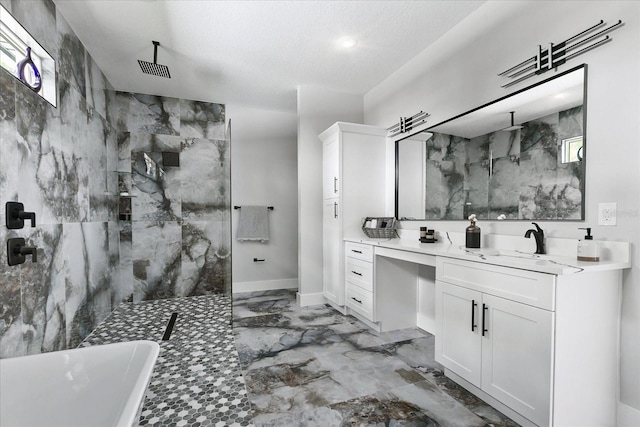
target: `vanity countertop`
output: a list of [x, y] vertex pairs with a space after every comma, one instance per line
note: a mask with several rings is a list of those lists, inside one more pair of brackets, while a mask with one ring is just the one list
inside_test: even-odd
[[[345, 241], [372, 245], [378, 247], [429, 255], [446, 257], [532, 271], [543, 273], [558, 275], [625, 269], [631, 267], [628, 256], [610, 260], [601, 253], [601, 262], [588, 262], [578, 261], [575, 256], [561, 255], [540, 255], [514, 250], [505, 250], [492, 248], [468, 249], [463, 245], [452, 244], [447, 242], [429, 243], [424, 243], [407, 239], [371, 239], [345, 238]], [[609, 242], [612, 244], [625, 246], [630, 244], [625, 242]]]

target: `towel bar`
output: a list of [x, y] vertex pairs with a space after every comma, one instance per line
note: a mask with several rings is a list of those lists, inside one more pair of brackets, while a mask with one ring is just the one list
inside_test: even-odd
[[[270, 210], [274, 210], [274, 207], [272, 206], [268, 206], [267, 209]], [[241, 209], [241, 206], [234, 206], [234, 209]]]

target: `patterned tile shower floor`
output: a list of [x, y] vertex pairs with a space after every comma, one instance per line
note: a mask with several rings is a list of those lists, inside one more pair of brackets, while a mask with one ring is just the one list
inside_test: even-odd
[[[121, 304], [80, 346], [86, 346], [144, 339], [159, 342], [160, 352], [150, 382], [139, 422], [141, 426], [250, 426], [252, 415], [241, 370], [239, 364], [231, 327], [230, 298], [218, 295], [202, 296]], [[161, 341], [173, 312], [179, 313], [169, 340]]]
[[[231, 301], [223, 296], [215, 295], [121, 304], [80, 346], [87, 346], [142, 339], [158, 341], [161, 349], [140, 416], [140, 425], [169, 426], [376, 426], [488, 426], [513, 427], [517, 424], [443, 376], [441, 366], [433, 360], [433, 336], [416, 329], [377, 334], [353, 317], [343, 316], [328, 306], [298, 307], [295, 303], [295, 291], [282, 290], [233, 295], [233, 331], [231, 327]], [[161, 341], [168, 322], [173, 312], [179, 313], [170, 340]]]

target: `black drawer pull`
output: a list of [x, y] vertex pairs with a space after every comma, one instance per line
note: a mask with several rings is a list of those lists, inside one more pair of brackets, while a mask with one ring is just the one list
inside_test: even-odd
[[352, 248], [352, 252], [360, 254], [362, 254], [362, 251], [357, 250], [353, 250]]
[[362, 301], [355, 298], [356, 297], [352, 297], [350, 298], [360, 304], [362, 304]]
[[352, 273], [359, 276], [364, 276], [360, 273], [352, 270]]

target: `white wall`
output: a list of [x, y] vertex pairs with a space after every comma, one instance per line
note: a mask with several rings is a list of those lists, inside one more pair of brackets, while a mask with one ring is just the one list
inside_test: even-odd
[[299, 222], [298, 239], [298, 274], [299, 280], [298, 303], [302, 305], [318, 304], [324, 302], [322, 295], [322, 261], [323, 257], [322, 244], [322, 145], [317, 136], [337, 121], [363, 123], [363, 96], [334, 92], [314, 86], [300, 86], [298, 90], [298, 215]]
[[[238, 242], [235, 237], [237, 229], [239, 210], [232, 210], [232, 266], [233, 292], [241, 292], [266, 289], [297, 288], [298, 283], [297, 216], [297, 118], [295, 113], [264, 110], [234, 105], [227, 105], [227, 118], [231, 120], [231, 170], [231, 205], [265, 205], [275, 207], [269, 214], [270, 239], [268, 243], [250, 242]], [[254, 258], [265, 259], [265, 262], [253, 262]]]
[[[429, 121], [433, 124], [551, 76], [552, 71], [506, 90], [499, 86], [504, 82], [496, 74], [536, 54], [538, 44], [561, 41], [595, 24], [601, 19], [611, 25], [621, 18], [626, 24], [611, 34], [612, 42], [575, 58], [557, 71], [563, 71], [584, 62], [588, 64], [587, 138], [588, 150], [586, 181], [586, 222], [542, 222], [542, 226], [549, 237], [580, 238], [582, 233], [576, 227], [591, 226], [596, 239], [631, 241], [633, 249], [633, 268], [624, 272], [621, 329], [621, 373], [620, 402], [640, 411], [640, 260], [638, 249], [640, 242], [640, 148], [640, 2], [592, 1], [489, 1], [455, 28], [367, 94], [364, 99], [365, 124], [389, 126], [400, 116], [409, 116], [422, 109], [432, 114]], [[486, 222], [480, 225], [484, 232], [520, 235], [529, 227], [525, 222]], [[600, 202], [617, 202], [618, 210], [617, 226], [597, 226], [597, 209]], [[428, 225], [440, 231], [462, 231], [467, 224], [462, 222], [430, 221]], [[425, 222], [402, 222], [402, 228], [417, 228]], [[393, 192], [393, 175], [388, 175], [388, 192]], [[389, 162], [393, 162], [393, 151], [389, 150]], [[640, 413], [631, 409], [632, 418]]]

